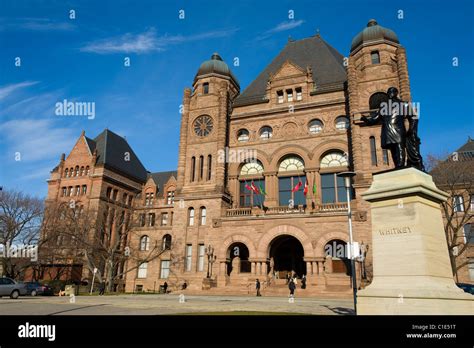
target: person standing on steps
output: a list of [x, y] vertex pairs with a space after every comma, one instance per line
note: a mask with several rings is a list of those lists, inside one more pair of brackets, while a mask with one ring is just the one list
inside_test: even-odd
[[290, 296], [288, 297], [293, 298], [294, 298], [294, 293], [296, 286], [292, 278], [289, 282], [288, 285], [290, 292]]
[[301, 288], [304, 289], [306, 288], [306, 275], [303, 275], [301, 281]]
[[256, 297], [261, 296], [260, 290], [261, 286], [259, 279], [256, 279], [256, 293], [257, 291], [256, 296], [258, 296]]

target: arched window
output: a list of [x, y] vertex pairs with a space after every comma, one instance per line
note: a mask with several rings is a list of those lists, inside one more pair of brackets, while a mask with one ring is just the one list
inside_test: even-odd
[[336, 129], [339, 130], [347, 130], [349, 127], [349, 119], [345, 116], [338, 116], [335, 121], [336, 125]]
[[85, 170], [84, 166], [81, 166], [80, 171], [80, 176], [83, 176], [84, 174], [84, 168]]
[[66, 168], [64, 174], [65, 172], [64, 177], [68, 177], [68, 172], [69, 172], [68, 168]]
[[249, 139], [249, 131], [246, 129], [240, 129], [237, 133], [237, 140], [240, 142], [247, 142]]
[[199, 180], [202, 180], [203, 179], [204, 165], [204, 157], [201, 155], [199, 158]]
[[211, 180], [212, 170], [212, 155], [208, 155], [207, 162], [208, 162], [207, 165], [207, 180]]
[[203, 94], [208, 94], [209, 92], [209, 83], [207, 82], [205, 83], [203, 83]]
[[323, 122], [317, 119], [313, 119], [315, 120], [310, 121], [308, 127], [310, 135], [311, 134], [317, 134], [321, 132], [323, 128]]
[[[321, 200], [323, 204], [342, 202], [346, 202], [347, 200], [346, 190], [344, 184], [344, 178], [337, 176], [337, 171], [332, 173], [321, 173]], [[333, 151], [328, 153], [321, 159], [320, 166], [322, 168], [329, 168], [333, 167], [335, 168], [346, 167], [349, 165], [345, 154], [339, 151]]]
[[279, 172], [294, 171], [300, 171], [304, 170], [304, 163], [302, 159], [296, 156], [290, 156], [283, 159], [280, 163], [279, 168]]
[[76, 166], [75, 169], [75, 175], [76, 177], [79, 176], [79, 166]]
[[[266, 193], [265, 190], [265, 180], [262, 176], [264, 170], [263, 166], [261, 162], [257, 160], [258, 161], [252, 161], [244, 164], [240, 171], [240, 175], [242, 178], [240, 181], [240, 206], [259, 206], [263, 205], [265, 198]], [[252, 176], [249, 178], [245, 177]]]
[[86, 175], [88, 176], [90, 174], [90, 170], [89, 166], [86, 166]]
[[379, 64], [380, 62], [380, 58], [379, 51], [372, 51], [371, 54], [371, 63], [374, 64]]
[[265, 140], [267, 140], [271, 138], [272, 136], [272, 128], [269, 126], [265, 126], [261, 128], [259, 133], [260, 135], [260, 139]]
[[69, 177], [71, 177], [75, 174], [73, 174], [74, 169], [71, 167], [69, 171]]
[[195, 168], [196, 158], [193, 156], [191, 159], [191, 171], [190, 175], [191, 179], [191, 182], [194, 182], [195, 180]]
[[322, 168], [347, 166], [348, 162], [346, 157], [343, 153], [338, 151], [333, 152], [328, 153], [321, 159], [320, 166]]
[[379, 109], [381, 104], [388, 101], [388, 96], [386, 93], [382, 92], [377, 92], [373, 94], [372, 94], [370, 98], [369, 99], [369, 106], [370, 110], [377, 110]]
[[149, 236], [145, 235], [140, 238], [140, 251], [148, 251], [149, 249], [150, 244], [150, 240]]
[[163, 236], [162, 243], [162, 250], [169, 250], [171, 249], [171, 245], [172, 239], [171, 235], [167, 234]]
[[194, 226], [194, 218], [195, 214], [194, 207], [193, 209], [192, 207], [188, 209], [188, 226]]
[[255, 161], [257, 162], [253, 162], [245, 163], [242, 167], [240, 171], [240, 175], [244, 176], [247, 175], [255, 175], [262, 174], [264, 170], [262, 163], [259, 161]]
[[146, 278], [147, 276], [147, 267], [148, 263], [146, 262], [144, 262], [140, 264], [138, 269], [138, 273], [137, 277], [140, 278]]
[[200, 225], [202, 225], [202, 226], [206, 225], [206, 219], [207, 211], [205, 207], [201, 207], [200, 210]]
[[[304, 170], [304, 162], [299, 156], [288, 156], [280, 162], [278, 173], [279, 173], [278, 181], [279, 197], [279, 206], [287, 206], [291, 208], [297, 207], [299, 205], [305, 205], [304, 186], [305, 188], [306, 177], [303, 172]], [[290, 173], [301, 172], [294, 175], [288, 176], [281, 176], [281, 174], [286, 172]]]
[[371, 159], [371, 163], [373, 166], [377, 166], [377, 154], [376, 145], [376, 141], [374, 136], [372, 136], [369, 138], [370, 146]]

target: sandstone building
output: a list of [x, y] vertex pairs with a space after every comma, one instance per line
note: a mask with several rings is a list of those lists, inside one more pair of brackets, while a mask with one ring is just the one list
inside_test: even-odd
[[[353, 182], [352, 198], [354, 238], [366, 252], [366, 258], [358, 260], [358, 283], [371, 277], [371, 231], [369, 206], [359, 196], [370, 186], [372, 173], [392, 168], [392, 160], [380, 146], [380, 126], [365, 126], [358, 120], [378, 107], [389, 87], [397, 87], [403, 100], [411, 100], [406, 53], [395, 33], [370, 20], [365, 28], [353, 38], [349, 56], [345, 58], [318, 35], [299, 40], [291, 40], [245, 90], [241, 91], [237, 78], [217, 52], [200, 65], [191, 87], [184, 90], [177, 171], [148, 173], [125, 140], [108, 129], [94, 139], [81, 135], [71, 153], [53, 170], [49, 184], [48, 203], [76, 196], [90, 210], [105, 206], [113, 217], [133, 214], [134, 232], [126, 244], [146, 256], [152, 246], [159, 245], [161, 255], [147, 262], [128, 262], [122, 266], [134, 269], [124, 275], [121, 285], [129, 292], [154, 290], [166, 281], [172, 289], [179, 289], [185, 281], [188, 291], [253, 292], [255, 278], [259, 278], [266, 293], [286, 292], [285, 277], [291, 272], [307, 278], [306, 294], [350, 292], [350, 267], [343, 251], [348, 239], [346, 190], [338, 173], [350, 170], [356, 172]], [[89, 276], [84, 264], [83, 277]], [[113, 231], [114, 221], [107, 222]]]

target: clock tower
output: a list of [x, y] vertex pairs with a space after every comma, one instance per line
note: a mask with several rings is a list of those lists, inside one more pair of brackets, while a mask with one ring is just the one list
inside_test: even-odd
[[183, 110], [181, 124], [181, 128], [177, 186], [178, 194], [185, 196], [200, 196], [214, 194], [227, 196], [226, 187], [226, 170], [227, 164], [219, 160], [219, 153], [226, 150], [228, 143], [228, 124], [233, 100], [238, 95], [240, 87], [238, 82], [228, 66], [216, 52], [210, 59], [202, 63], [194, 79], [193, 90], [186, 89], [184, 93]]

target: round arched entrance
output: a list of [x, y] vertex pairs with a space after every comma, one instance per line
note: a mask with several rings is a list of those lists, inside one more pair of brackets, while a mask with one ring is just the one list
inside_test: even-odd
[[347, 257], [347, 243], [341, 240], [337, 239], [333, 239], [326, 243], [324, 249], [326, 257], [330, 256], [332, 260], [332, 273], [343, 273], [347, 275], [351, 275], [351, 268], [350, 261]]
[[247, 247], [244, 243], [236, 242], [231, 244], [227, 250], [227, 273], [229, 276], [232, 272], [237, 273], [251, 273], [251, 265], [249, 261], [249, 251]]
[[306, 273], [306, 264], [304, 261], [304, 250], [302, 245], [298, 239], [289, 235], [282, 235], [273, 239], [270, 245], [270, 249], [269, 253], [270, 259], [270, 265], [271, 271], [276, 272], [277, 278], [285, 278], [288, 274], [295, 273], [299, 277]]

